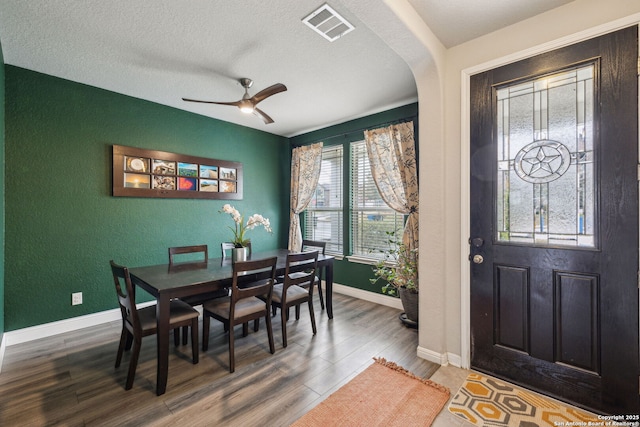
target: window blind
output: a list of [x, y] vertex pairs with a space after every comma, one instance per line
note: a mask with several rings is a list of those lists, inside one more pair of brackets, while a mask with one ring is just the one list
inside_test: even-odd
[[375, 258], [381, 258], [383, 250], [389, 249], [388, 238], [388, 232], [402, 230], [404, 222], [404, 216], [391, 209], [380, 196], [371, 172], [365, 140], [351, 143], [351, 215], [352, 255]]
[[327, 242], [325, 253], [342, 255], [344, 250], [343, 227], [343, 191], [344, 187], [343, 172], [343, 149], [342, 145], [323, 147], [321, 169], [318, 185], [309, 205], [305, 211], [303, 236], [307, 239], [323, 241]]

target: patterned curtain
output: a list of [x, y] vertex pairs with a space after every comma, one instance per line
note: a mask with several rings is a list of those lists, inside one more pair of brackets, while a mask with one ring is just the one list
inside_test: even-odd
[[291, 203], [290, 224], [288, 249], [297, 252], [301, 250], [302, 244], [302, 235], [300, 225], [299, 214], [306, 209], [316, 189], [320, 173], [322, 156], [322, 152], [323, 142], [310, 145], [294, 148], [292, 153], [291, 178]]
[[413, 121], [375, 130], [365, 131], [365, 138], [372, 175], [383, 200], [394, 210], [408, 216], [403, 235], [403, 243], [410, 249], [418, 249], [418, 203], [419, 199]]

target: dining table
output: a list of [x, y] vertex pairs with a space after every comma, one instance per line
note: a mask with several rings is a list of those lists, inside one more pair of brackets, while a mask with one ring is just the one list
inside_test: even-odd
[[[166, 392], [168, 372], [169, 344], [169, 307], [172, 299], [205, 294], [222, 288], [229, 287], [233, 276], [233, 261], [229, 258], [211, 258], [205, 261], [143, 266], [129, 268], [132, 283], [144, 290], [156, 298], [157, 344], [157, 371], [156, 394], [160, 396]], [[324, 270], [326, 312], [329, 318], [333, 319], [332, 297], [334, 256], [318, 253], [318, 268]], [[276, 274], [280, 275], [284, 274], [287, 255], [293, 252], [286, 249], [277, 249], [259, 252], [255, 252], [246, 258], [252, 260], [277, 257]]]

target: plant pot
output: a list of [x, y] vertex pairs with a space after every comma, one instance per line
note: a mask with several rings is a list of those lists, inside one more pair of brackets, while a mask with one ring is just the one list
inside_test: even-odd
[[239, 247], [241, 248], [233, 248], [232, 251], [232, 262], [242, 261], [246, 261], [247, 259], [248, 252], [248, 248], [244, 247]]
[[418, 312], [419, 292], [415, 291], [408, 290], [404, 288], [399, 288], [399, 294], [407, 319], [413, 322], [418, 323]]

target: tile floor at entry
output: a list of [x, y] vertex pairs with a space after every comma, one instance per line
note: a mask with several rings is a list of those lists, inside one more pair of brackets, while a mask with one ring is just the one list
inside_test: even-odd
[[[448, 407], [449, 403], [463, 384], [471, 371], [449, 365], [440, 367], [431, 377], [432, 380], [449, 388], [451, 392], [449, 401], [438, 415], [432, 425], [434, 427], [471, 427], [475, 425], [449, 412]], [[578, 410], [585, 412], [585, 410], [580, 408], [574, 408]], [[544, 396], [547, 400], [551, 398]]]

